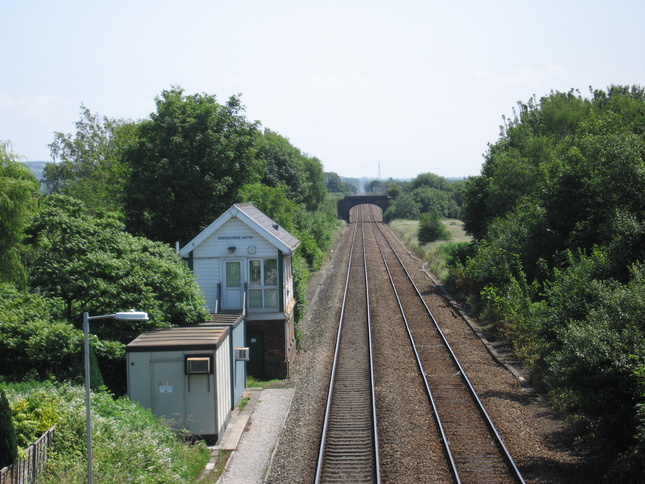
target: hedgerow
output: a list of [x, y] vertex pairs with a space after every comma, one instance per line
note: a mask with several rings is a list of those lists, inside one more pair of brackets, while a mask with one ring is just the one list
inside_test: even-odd
[[[192, 482], [201, 471], [210, 456], [205, 444], [186, 442], [162, 420], [126, 397], [116, 399], [106, 391], [92, 392], [93, 477], [96, 482], [160, 483], [173, 483]], [[51, 382], [3, 385], [10, 403], [20, 445], [25, 446], [37, 439], [41, 433], [52, 425], [57, 425], [54, 442], [43, 481], [47, 483], [81, 483], [87, 480], [87, 450], [84, 387], [65, 383], [55, 383]]]

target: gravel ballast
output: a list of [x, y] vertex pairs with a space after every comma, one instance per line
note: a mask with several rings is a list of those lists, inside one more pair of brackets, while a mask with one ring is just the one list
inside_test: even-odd
[[[503, 435], [527, 482], [538, 483], [581, 483], [598, 482], [599, 476], [583, 455], [578, 455], [570, 448], [563, 421], [543, 403], [541, 396], [517, 377], [524, 373], [521, 367], [514, 367], [513, 372], [498, 363], [455, 307], [448, 307], [435, 283], [424, 271], [423, 263], [411, 258], [405, 262], [415, 274], [418, 284], [424, 284], [433, 310], [458, 351], [471, 379], [482, 395], [488, 410]], [[313, 276], [310, 282], [308, 312], [300, 324], [301, 340], [298, 356], [291, 369], [290, 385], [293, 389], [288, 415], [284, 418], [282, 404], [263, 398], [252, 415], [250, 427], [242, 439], [254, 440], [260, 419], [277, 421], [282, 428], [275, 452], [266, 443], [263, 454], [272, 455], [264, 483], [308, 483], [314, 480], [330, 371], [340, 312], [351, 231], [346, 230], [336, 246], [323, 270]], [[397, 482], [444, 482], [445, 476], [419, 474], [414, 467], [410, 449], [406, 449], [402, 459], [410, 459], [410, 464], [397, 474]], [[245, 473], [244, 467], [251, 469], [253, 457], [236, 457], [243, 447], [240, 441], [240, 449], [235, 451], [231, 459], [231, 470], [236, 458], [242, 473], [235, 480], [228, 474], [219, 482], [263, 482]], [[423, 445], [420, 441], [417, 451], [423, 453]], [[391, 392], [400, 392], [401, 388], [392, 388]]]

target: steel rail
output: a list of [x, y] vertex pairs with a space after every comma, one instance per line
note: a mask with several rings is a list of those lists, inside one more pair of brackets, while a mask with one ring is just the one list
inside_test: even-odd
[[[323, 470], [326, 461], [327, 443], [332, 416], [332, 402], [334, 398], [335, 387], [341, 363], [340, 355], [345, 318], [346, 314], [352, 264], [354, 257], [358, 224], [356, 223], [353, 231], [342, 305], [331, 374], [322, 433], [315, 479], [315, 483], [320, 483], [323, 476]], [[373, 361], [369, 299], [369, 292], [365, 245], [364, 238], [363, 213], [361, 208], [361, 221], [362, 255], [365, 283], [366, 309], [367, 317], [366, 326], [367, 326], [369, 381], [371, 408], [371, 432], [372, 437], [371, 448], [373, 463], [372, 471], [376, 482], [380, 484], [380, 468], [378, 450], [378, 441]], [[339, 479], [345, 479], [340, 469]]]
[[[371, 230], [375, 230], [374, 225], [376, 226], [392, 251], [399, 263], [411, 285], [432, 321], [436, 330], [449, 353], [452, 360], [459, 370], [461, 376], [475, 402], [487, 426], [494, 437], [511, 472], [514, 479], [522, 484], [525, 482], [503, 439], [485, 408], [480, 398], [439, 325], [434, 315], [430, 309], [402, 260], [384, 232], [384, 224], [375, 223]], [[458, 471], [436, 404], [425, 372], [406, 316], [381, 245], [377, 237], [375, 237], [389, 276], [412, 344], [417, 361], [419, 365], [438, 424], [444, 443], [444, 448], [448, 454], [452, 471], [457, 482], [461, 482]]]
[[413, 335], [398, 291], [395, 284], [380, 241], [376, 234], [374, 224], [372, 227], [372, 231], [387, 272], [393, 291], [399, 307], [399, 310], [404, 322], [406, 331], [408, 335], [418, 368], [425, 386], [426, 394], [430, 402], [435, 420], [440, 433], [443, 447], [450, 465], [451, 472], [457, 483], [461, 482], [457, 466], [450, 448], [449, 440], [446, 434], [431, 387], [426, 374], [423, 368], [423, 364]]

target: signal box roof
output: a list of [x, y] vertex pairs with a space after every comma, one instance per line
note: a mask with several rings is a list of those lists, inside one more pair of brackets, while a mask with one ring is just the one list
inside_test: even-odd
[[188, 258], [191, 252], [199, 245], [220, 228], [226, 222], [232, 218], [237, 218], [258, 233], [286, 255], [292, 254], [299, 245], [300, 241], [286, 230], [270, 218], [251, 203], [239, 203], [232, 206], [179, 251], [179, 255], [184, 258]]

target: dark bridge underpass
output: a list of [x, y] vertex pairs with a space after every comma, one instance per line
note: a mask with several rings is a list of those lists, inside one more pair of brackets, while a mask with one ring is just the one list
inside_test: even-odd
[[349, 223], [350, 221], [350, 211], [352, 207], [362, 204], [372, 204], [381, 208], [383, 212], [388, 208], [390, 198], [386, 195], [366, 195], [362, 196], [347, 196], [344, 198], [337, 201], [337, 216]]

